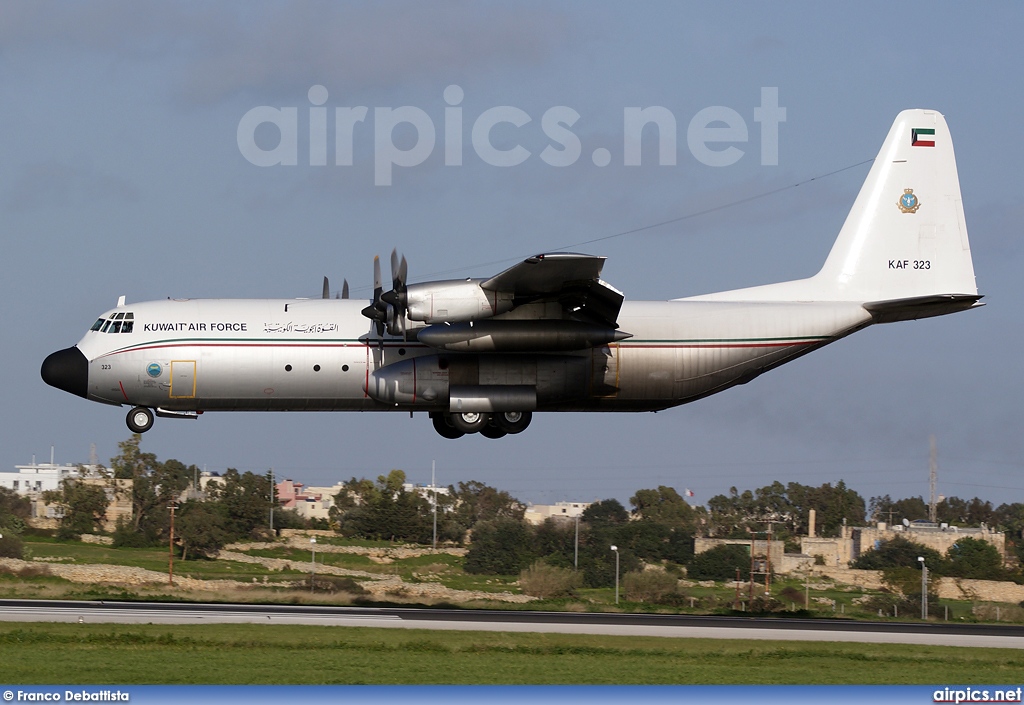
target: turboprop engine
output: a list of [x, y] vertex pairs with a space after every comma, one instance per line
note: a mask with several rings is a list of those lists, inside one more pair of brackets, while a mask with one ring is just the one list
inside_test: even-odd
[[491, 317], [509, 311], [513, 308], [513, 296], [511, 292], [492, 291], [483, 289], [481, 285], [483, 279], [439, 281], [407, 285], [404, 293], [406, 314], [410, 320], [429, 323], [462, 322]]

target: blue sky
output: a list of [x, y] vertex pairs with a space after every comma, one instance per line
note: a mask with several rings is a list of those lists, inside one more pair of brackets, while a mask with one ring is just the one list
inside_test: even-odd
[[[396, 414], [209, 414], [196, 423], [161, 419], [143, 439], [146, 450], [213, 469], [267, 470], [315, 485], [402, 468], [414, 482], [428, 482], [432, 459], [442, 483], [478, 478], [534, 502], [628, 498], [635, 489], [665, 484], [694, 490], [699, 502], [732, 486], [753, 488], [777, 480], [816, 484], [843, 480], [863, 494], [928, 495], [928, 434], [938, 436], [940, 493], [1024, 502], [1021, 361], [1020, 141], [1015, 136], [1024, 9], [1009, 2], [978, 10], [964, 5], [675, 3], [294, 3], [6, 2], [0, 12], [0, 94], [5, 99], [0, 154], [4, 312], [2, 383], [8, 400], [0, 444], [2, 467], [47, 457], [52, 443], [59, 462], [85, 462], [92, 442], [104, 462], [128, 434], [121, 411], [78, 399], [42, 384], [37, 369], [47, 353], [73, 344], [116, 298], [317, 296], [325, 274], [337, 289], [347, 276], [356, 296], [369, 296], [372, 257], [398, 247], [409, 259], [411, 277], [489, 275], [525, 256], [639, 228], [798, 183], [872, 158], [899, 110], [916, 106], [942, 111], [953, 134], [978, 284], [989, 305], [978, 311], [918, 322], [874, 327], [717, 397], [657, 414], [540, 414], [526, 434], [496, 442], [474, 436], [454, 442], [438, 438], [425, 418]], [[608, 257], [603, 277], [633, 299], [664, 299], [807, 276], [820, 267], [867, 172], [867, 164], [771, 196], [671, 224], [574, 248]], [[418, 106], [437, 126], [437, 145], [421, 165], [395, 169], [391, 186], [374, 186], [374, 107]], [[298, 109], [298, 165], [255, 167], [239, 151], [236, 132], [243, 114], [261, 105]], [[352, 166], [333, 164], [333, 128], [327, 167], [308, 164], [310, 87], [327, 88], [326, 108], [368, 106], [370, 117], [354, 129]], [[740, 114], [750, 132], [732, 166], [706, 167], [686, 148], [687, 125], [699, 110], [722, 105]], [[656, 140], [644, 139], [642, 167], [623, 166], [623, 110], [663, 106], [677, 118], [677, 164], [659, 166]], [[474, 154], [469, 132], [476, 117], [497, 106], [516, 106], [532, 119], [525, 126], [494, 128], [495, 147], [524, 146], [531, 156], [517, 167], [492, 167]], [[549, 141], [540, 120], [554, 105], [573, 108], [583, 155], [569, 167], [551, 167], [538, 157]], [[778, 166], [762, 165], [755, 113], [764, 87], [776, 87], [787, 116], [779, 131]], [[462, 88], [463, 165], [444, 165], [445, 87]], [[394, 144], [408, 150], [417, 140], [412, 128], [394, 130]], [[590, 154], [607, 148], [611, 164], [596, 167]]]

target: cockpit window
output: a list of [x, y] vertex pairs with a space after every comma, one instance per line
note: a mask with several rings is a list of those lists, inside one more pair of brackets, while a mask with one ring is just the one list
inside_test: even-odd
[[134, 322], [134, 316], [132, 312], [119, 312], [112, 315], [107, 319], [101, 318], [91, 327], [90, 331], [98, 331], [104, 333], [129, 333], [133, 332]]

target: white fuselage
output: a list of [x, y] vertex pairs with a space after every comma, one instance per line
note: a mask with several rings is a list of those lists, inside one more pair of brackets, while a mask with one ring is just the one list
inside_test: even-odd
[[469, 365], [477, 385], [539, 384], [538, 410], [612, 411], [655, 410], [682, 404], [749, 380], [762, 372], [870, 324], [871, 316], [859, 303], [791, 303], [676, 301], [623, 303], [618, 327], [633, 336], [625, 341], [575, 352], [496, 354], [441, 352], [417, 342], [385, 335], [382, 345], [361, 313], [362, 301], [311, 299], [307, 300], [165, 300], [123, 306], [104, 315], [108, 320], [116, 311], [132, 312], [134, 324], [130, 333], [89, 331], [77, 346], [88, 361], [88, 398], [97, 401], [182, 411], [245, 410], [449, 410], [447, 396], [388, 402], [372, 397], [374, 373], [393, 363], [415, 358], [433, 366], [432, 374], [447, 375], [436, 366], [452, 364], [453, 385], [460, 366]]

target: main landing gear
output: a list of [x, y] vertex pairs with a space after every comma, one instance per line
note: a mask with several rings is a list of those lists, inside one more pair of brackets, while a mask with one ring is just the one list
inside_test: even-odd
[[144, 433], [153, 427], [154, 419], [154, 415], [150, 409], [143, 407], [134, 407], [127, 414], [126, 421], [128, 428], [134, 433]]
[[528, 427], [532, 419], [532, 412], [507, 411], [498, 413], [470, 412], [454, 413], [432, 412], [430, 417], [436, 431], [444, 438], [455, 439], [468, 434], [479, 433], [487, 438], [500, 438], [506, 435], [520, 433]]

